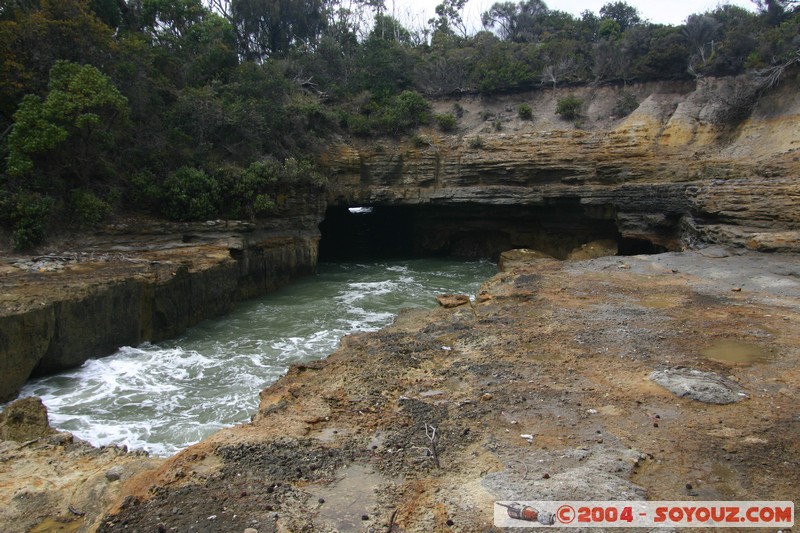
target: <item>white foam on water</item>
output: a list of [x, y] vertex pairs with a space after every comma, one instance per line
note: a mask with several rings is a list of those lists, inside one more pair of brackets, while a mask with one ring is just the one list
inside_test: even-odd
[[172, 454], [227, 426], [248, 421], [258, 404], [258, 392], [280, 378], [293, 363], [322, 358], [336, 350], [340, 337], [353, 332], [374, 331], [391, 323], [400, 308], [415, 306], [434, 307], [436, 294], [450, 292], [474, 293], [481, 282], [495, 272], [491, 263], [464, 263], [436, 260], [322, 265], [320, 273], [258, 300], [241, 304], [234, 312], [222, 319], [204, 322], [173, 341], [122, 348], [109, 357], [87, 361], [81, 368], [28, 382], [20, 396], [40, 396], [48, 409], [52, 425], [97, 445], [117, 444], [163, 456]]

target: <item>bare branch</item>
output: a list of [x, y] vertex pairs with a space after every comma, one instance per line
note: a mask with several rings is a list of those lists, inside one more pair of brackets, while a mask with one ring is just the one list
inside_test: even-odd
[[437, 429], [433, 426], [426, 423], [424, 426], [425, 432], [430, 444], [431, 445], [427, 448], [437, 468], [441, 468], [438, 456], [437, 446], [438, 440]]

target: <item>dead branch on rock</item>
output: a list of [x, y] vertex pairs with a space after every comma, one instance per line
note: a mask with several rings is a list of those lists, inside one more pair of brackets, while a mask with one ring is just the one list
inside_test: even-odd
[[513, 459], [512, 458], [511, 462], [522, 464], [525, 470], [523, 476], [523, 480], [527, 480], [528, 472], [528, 468], [527, 464], [522, 461]]
[[397, 509], [394, 509], [390, 517], [390, 519], [386, 530], [387, 532], [388, 533], [392, 533], [394, 526], [395, 519], [397, 514]]
[[756, 75], [759, 82], [759, 90], [763, 91], [771, 88], [778, 84], [786, 70], [786, 69], [795, 64], [800, 64], [800, 49], [795, 51], [795, 56], [789, 60], [781, 64], [772, 66], [764, 69], [760, 69], [756, 71]]
[[751, 113], [766, 92], [778, 85], [787, 70], [794, 65], [800, 65], [800, 48], [795, 53], [794, 57], [780, 64], [766, 68], [756, 70], [747, 75], [738, 77], [732, 87], [726, 88], [720, 91], [719, 97], [726, 106], [720, 113], [718, 118], [725, 122], [737, 124]]
[[438, 435], [437, 428], [426, 423], [424, 426], [426, 437], [429, 441], [429, 446], [424, 448], [427, 457], [431, 457], [436, 467], [441, 468], [438, 456], [437, 444], [438, 442]]

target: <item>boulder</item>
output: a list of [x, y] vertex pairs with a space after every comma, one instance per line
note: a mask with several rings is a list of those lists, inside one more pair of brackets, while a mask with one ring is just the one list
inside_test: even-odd
[[444, 295], [440, 295], [436, 297], [437, 301], [439, 305], [445, 308], [453, 308], [469, 304], [470, 300], [467, 295], [459, 294], [446, 294]]
[[736, 383], [717, 374], [684, 367], [668, 368], [651, 372], [650, 379], [679, 397], [686, 398], [705, 403], [720, 404], [728, 404], [738, 402], [747, 397], [742, 388]]
[[47, 410], [39, 397], [29, 397], [14, 401], [5, 408], [0, 415], [0, 440], [8, 440], [20, 442], [24, 442], [48, 436], [57, 433], [50, 426], [48, 421]]
[[618, 254], [618, 244], [614, 240], [606, 239], [588, 242], [577, 247], [571, 251], [567, 258], [569, 260], [586, 260], [609, 256], [614, 256]]

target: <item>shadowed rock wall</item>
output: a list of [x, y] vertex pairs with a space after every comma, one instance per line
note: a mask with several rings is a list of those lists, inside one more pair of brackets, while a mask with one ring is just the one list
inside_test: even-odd
[[0, 400], [12, 398], [31, 375], [47, 374], [78, 366], [88, 359], [108, 355], [121, 346], [135, 346], [147, 341], [157, 341], [176, 336], [195, 323], [228, 313], [238, 300], [264, 294], [316, 269], [320, 234], [317, 227], [324, 213], [324, 199], [314, 196], [307, 199], [297, 216], [264, 221], [258, 225], [238, 222], [211, 221], [204, 224], [163, 225], [157, 227], [119, 228], [109, 233], [88, 238], [78, 253], [65, 254], [51, 272], [52, 258], [32, 263], [20, 261], [0, 265], [2, 291], [0, 319]]

